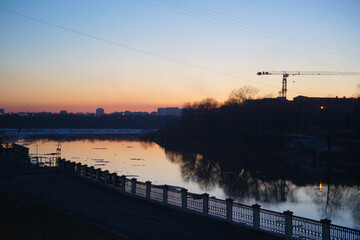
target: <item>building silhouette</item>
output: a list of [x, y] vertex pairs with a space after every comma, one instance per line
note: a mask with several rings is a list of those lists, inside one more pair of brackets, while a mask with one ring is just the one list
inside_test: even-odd
[[180, 116], [181, 114], [181, 110], [177, 107], [168, 107], [166, 108], [158, 108], [158, 110], [157, 111], [159, 116], [163, 116], [170, 115]]
[[100, 116], [105, 115], [104, 109], [102, 108], [97, 108], [96, 111], [96, 116]]

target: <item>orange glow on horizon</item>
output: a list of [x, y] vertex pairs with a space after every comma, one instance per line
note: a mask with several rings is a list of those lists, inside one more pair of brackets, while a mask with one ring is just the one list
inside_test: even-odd
[[138, 104], [135, 103], [131, 104], [104, 105], [100, 104], [96, 105], [36, 105], [10, 105], [0, 106], [0, 108], [4, 108], [6, 113], [29, 112], [35, 112], [33, 113], [42, 112], [49, 112], [58, 113], [62, 110], [66, 110], [70, 113], [75, 113], [79, 112], [86, 113], [95, 113], [97, 108], [103, 108], [105, 111], [105, 113], [122, 112], [126, 111], [137, 112], [150, 112], [157, 111], [158, 108], [167, 107], [177, 107], [181, 108], [184, 104]]

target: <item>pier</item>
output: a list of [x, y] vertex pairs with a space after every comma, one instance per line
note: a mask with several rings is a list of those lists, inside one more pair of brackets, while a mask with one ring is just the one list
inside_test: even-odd
[[[281, 213], [263, 209], [257, 204], [250, 206], [237, 203], [230, 199], [223, 200], [209, 197], [206, 193], [201, 195], [190, 193], [185, 189], [178, 190], [166, 185], [160, 186], [154, 185], [150, 182], [142, 183], [133, 178], [131, 179], [88, 166], [58, 158], [48, 159], [50, 162], [31, 164], [30, 160], [26, 154], [26, 148], [14, 144], [11, 148], [3, 149], [3, 158], [12, 159], [12, 164], [18, 168], [13, 167], [10, 181], [0, 183], [25, 194], [38, 201], [100, 226], [121, 237], [132, 239], [136, 238], [149, 239], [238, 239], [242, 236], [246, 239], [277, 239], [281, 238], [292, 239], [359, 239], [360, 231], [331, 224], [329, 220], [325, 219], [318, 221], [295, 216], [289, 211]], [[56, 167], [30, 167], [33, 166], [46, 166], [51, 165]], [[2, 160], [2, 165], [8, 161]]]

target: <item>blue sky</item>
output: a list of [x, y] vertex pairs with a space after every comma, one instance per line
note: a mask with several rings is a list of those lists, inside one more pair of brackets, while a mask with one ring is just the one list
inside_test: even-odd
[[[59, 1], [11, 1], [1, 0], [0, 8], [29, 16], [23, 17], [0, 9], [0, 103], [2, 108], [18, 111], [55, 111], [65, 108], [71, 111], [90, 111], [98, 105], [108, 111], [123, 110], [151, 110], [159, 106], [181, 106], [182, 103], [212, 97], [220, 101], [226, 100], [231, 90], [248, 84], [261, 90], [259, 95], [272, 94], [276, 97], [281, 87], [281, 76], [256, 76], [257, 71], [289, 70], [360, 71], [360, 1], [241, 1], [185, 0]], [[298, 95], [319, 96], [344, 96], [351, 97], [360, 81], [360, 76], [298, 76], [289, 78], [288, 99]], [[112, 42], [113, 44], [39, 22], [27, 17], [34, 18]], [[122, 46], [125, 46], [150, 53], [146, 54]], [[159, 55], [170, 59], [159, 58], [153, 55]]]

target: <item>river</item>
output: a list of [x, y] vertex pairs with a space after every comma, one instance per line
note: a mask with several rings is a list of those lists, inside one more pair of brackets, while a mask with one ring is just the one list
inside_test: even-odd
[[40, 135], [24, 133], [11, 140], [29, 147], [31, 156], [51, 156], [61, 143], [61, 158], [73, 161], [118, 173], [118, 175], [126, 175], [130, 178], [134, 177], [143, 182], [150, 180], [154, 184], [162, 185], [164, 184], [186, 188], [189, 192], [198, 193], [207, 193], [221, 199], [232, 198], [239, 202], [250, 205], [257, 203], [263, 208], [281, 212], [289, 210], [298, 216], [319, 220], [325, 218], [331, 219], [333, 224], [360, 229], [360, 191], [359, 175], [356, 179], [348, 176], [334, 179], [334, 173], [331, 180], [322, 174], [316, 172], [316, 166], [310, 172], [307, 168], [301, 169], [302, 165], [291, 167], [287, 163], [275, 161], [270, 162], [262, 158], [246, 159], [232, 159], [227, 154], [225, 159], [219, 161], [219, 158], [192, 152], [184, 152], [165, 149], [154, 142], [141, 140], [133, 133], [124, 135], [95, 132], [97, 135], [84, 135], [64, 133]]

